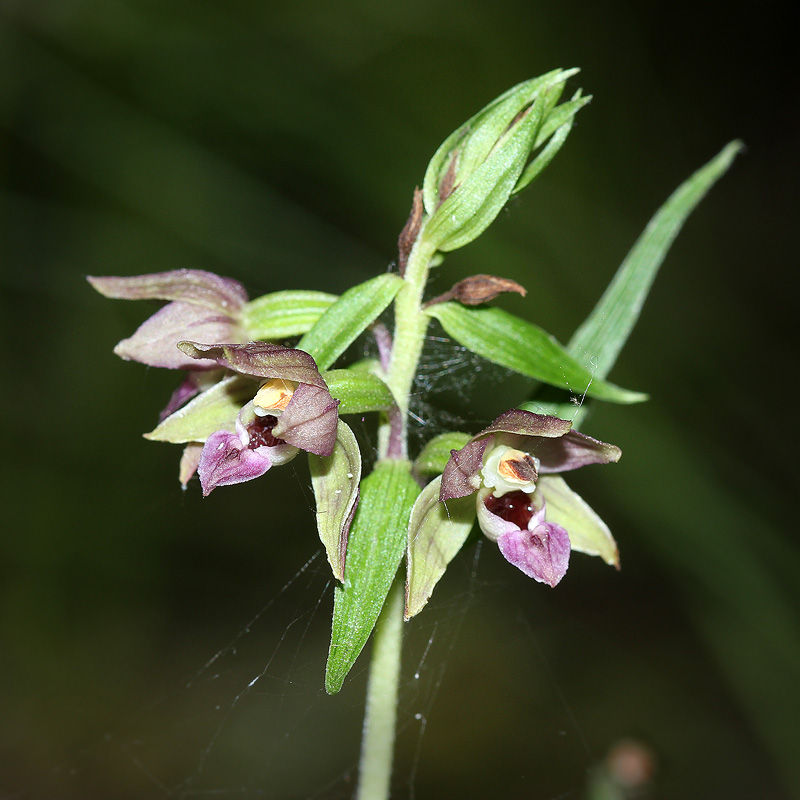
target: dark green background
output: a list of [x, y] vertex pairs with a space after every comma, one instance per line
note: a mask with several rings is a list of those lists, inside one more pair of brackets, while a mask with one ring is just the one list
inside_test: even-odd
[[[387, 268], [414, 189], [440, 140], [477, 109], [514, 83], [558, 66], [583, 68], [574, 84], [595, 95], [555, 163], [478, 242], [450, 256], [436, 276], [435, 292], [476, 271], [498, 274], [523, 282], [529, 295], [498, 302], [568, 340], [651, 215], [677, 184], [737, 136], [749, 148], [690, 220], [664, 266], [640, 324], [611, 379], [652, 395], [646, 406], [597, 408], [586, 431], [622, 446], [625, 458], [615, 467], [587, 469], [571, 482], [611, 524], [622, 550], [622, 572], [577, 555], [565, 582], [552, 592], [510, 569], [490, 544], [462, 553], [424, 613], [407, 627], [395, 797], [581, 798], [591, 768], [619, 737], [638, 737], [659, 757], [656, 797], [782, 798], [800, 794], [797, 607], [796, 483], [790, 436], [796, 377], [794, 250], [788, 247], [789, 208], [797, 186], [794, 42], [779, 5], [739, 14], [718, 4], [467, 2], [190, 2], [186, 0], [1, 0], [0, 7], [0, 108], [2, 135], [3, 518], [0, 546], [0, 798], [348, 798], [357, 757], [365, 673], [361, 661], [340, 697], [321, 692], [332, 592], [314, 534], [309, 482], [302, 459], [260, 481], [201, 497], [195, 485], [183, 495], [176, 481], [178, 449], [142, 441], [177, 377], [115, 359], [110, 350], [156, 307], [103, 300], [82, 280], [86, 274], [133, 274], [186, 267], [212, 270], [244, 281], [253, 296], [290, 287], [338, 292]], [[490, 370], [463, 415], [477, 426], [524, 397], [525, 388]], [[463, 366], [438, 384], [460, 387], [475, 365]]]

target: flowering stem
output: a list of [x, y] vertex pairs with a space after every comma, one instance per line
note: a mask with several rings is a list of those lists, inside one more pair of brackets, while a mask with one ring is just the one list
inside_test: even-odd
[[402, 580], [396, 578], [386, 600], [375, 629], [371, 664], [368, 684], [357, 795], [357, 800], [388, 800], [389, 796], [395, 729], [397, 697], [401, 657], [404, 593]]
[[[389, 424], [384, 424], [380, 432], [379, 450], [382, 457], [407, 458], [407, 419], [410, 396], [430, 318], [422, 310], [422, 299], [430, 268], [430, 262], [436, 251], [423, 237], [423, 227], [409, 256], [404, 276], [405, 284], [395, 297], [395, 322], [394, 337], [389, 368], [386, 381], [397, 402], [399, 412], [397, 422], [392, 420], [390, 437]], [[395, 453], [389, 453], [390, 443], [399, 436], [400, 442]]]
[[[403, 581], [398, 575], [389, 593], [375, 627], [363, 732], [357, 800], [388, 800], [393, 758], [398, 685], [401, 659], [404, 595]], [[435, 248], [425, 243], [420, 233], [408, 259], [404, 276], [406, 282], [395, 299], [395, 327], [386, 380], [397, 402], [397, 408], [386, 417], [379, 432], [379, 458], [407, 459], [407, 424], [410, 395], [422, 350], [429, 319], [422, 311], [422, 299]]]

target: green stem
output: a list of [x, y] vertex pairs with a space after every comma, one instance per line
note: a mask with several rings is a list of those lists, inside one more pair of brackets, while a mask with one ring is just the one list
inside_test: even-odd
[[[389, 593], [375, 627], [363, 731], [357, 800], [388, 800], [393, 759], [398, 687], [402, 647], [404, 588], [402, 577], [398, 575]], [[422, 299], [435, 249], [424, 242], [421, 231], [406, 263], [405, 282], [395, 299], [395, 325], [391, 356], [386, 380], [399, 406], [382, 424], [379, 433], [379, 458], [407, 459], [407, 424], [410, 395], [423, 346], [429, 319], [422, 311]]]
[[403, 582], [397, 577], [386, 600], [375, 629], [367, 693], [357, 795], [357, 800], [384, 800], [389, 798], [395, 733], [397, 698], [401, 657], [404, 596]]
[[397, 295], [394, 302], [395, 319], [394, 338], [389, 368], [386, 382], [396, 398], [398, 406], [398, 419], [382, 425], [379, 435], [379, 451], [382, 457], [407, 458], [407, 418], [411, 391], [418, 366], [430, 318], [421, 311], [424, 290], [427, 283], [431, 260], [437, 250], [423, 240], [424, 226], [409, 256], [404, 277], [406, 282]]

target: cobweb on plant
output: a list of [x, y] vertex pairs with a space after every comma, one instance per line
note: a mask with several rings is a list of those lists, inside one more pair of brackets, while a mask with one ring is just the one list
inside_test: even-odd
[[[352, 797], [356, 781], [368, 658], [361, 656], [340, 694], [328, 697], [322, 689], [334, 585], [322, 549], [317, 549], [276, 588], [263, 587], [241, 621], [223, 623], [234, 632], [215, 642], [203, 639], [209, 654], [200, 658], [170, 651], [168, 658], [186, 665], [185, 680], [153, 686], [152, 702], [123, 721], [115, 720], [79, 753], [71, 755], [36, 782], [2, 798], [142, 798], [254, 798], [336, 800]], [[455, 559], [427, 608], [407, 626], [398, 710], [398, 737], [392, 797], [412, 800], [432, 796], [438, 777], [456, 771], [468, 776], [480, 766], [479, 752], [490, 767], [510, 744], [504, 740], [502, 698], [486, 709], [485, 698], [497, 697], [496, 678], [510, 674], [505, 664], [492, 668], [492, 642], [486, 638], [487, 627], [508, 627], [511, 636], [536, 640], [536, 634], [520, 609], [495, 621], [491, 614], [495, 596], [503, 595], [516, 577], [479, 538]], [[469, 418], [435, 406], [439, 394], [454, 390], [463, 397], [483, 382], [496, 387], [509, 373], [440, 336], [432, 336], [424, 353], [418, 389], [427, 399], [415, 398], [416, 438], [421, 440], [447, 429], [475, 430], [489, 419]], [[554, 670], [548, 666], [548, 647], [537, 644], [540, 664], [521, 665], [514, 703], [539, 704], [539, 686], [546, 685], [556, 702], [547, 726], [539, 728], [532, 741], [545, 737], [549, 747], [575, 749], [561, 740], [578, 741], [577, 772], [571, 771], [560, 797], [582, 796], [584, 772], [593, 759]], [[294, 463], [300, 511], [297, 528], [313, 542], [313, 502], [307, 474]], [[533, 789], [541, 784], [534, 772], [517, 779]], [[358, 427], [360, 437], [371, 436], [366, 425]]]

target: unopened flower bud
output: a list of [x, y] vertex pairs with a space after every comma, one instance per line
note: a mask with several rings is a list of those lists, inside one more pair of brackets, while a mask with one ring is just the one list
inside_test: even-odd
[[557, 107], [566, 82], [577, 70], [556, 70], [537, 78], [521, 83], [496, 99], [449, 136], [436, 152], [427, 169], [423, 185], [423, 202], [428, 218], [424, 235], [429, 244], [444, 252], [459, 248], [479, 236], [497, 216], [512, 194], [531, 182], [554, 156], [568, 134], [574, 114], [589, 100], [578, 96]]

